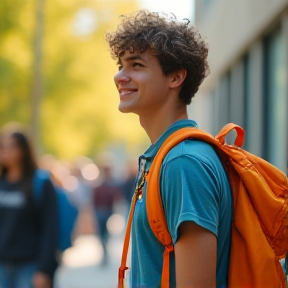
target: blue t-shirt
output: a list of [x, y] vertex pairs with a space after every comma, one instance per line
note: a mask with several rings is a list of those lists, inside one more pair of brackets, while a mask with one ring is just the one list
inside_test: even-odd
[[[192, 221], [217, 235], [217, 288], [223, 288], [227, 287], [231, 234], [231, 227], [233, 211], [232, 199], [229, 182], [224, 169], [216, 153], [211, 145], [201, 141], [189, 139], [182, 142], [173, 148], [166, 156], [161, 168], [161, 190], [163, 205], [169, 230], [175, 245], [178, 239], [178, 228], [183, 221]], [[137, 200], [131, 233], [132, 241], [130, 288], [160, 288], [164, 247], [154, 235], [149, 225], [146, 210], [146, 184], [145, 182], [142, 200]], [[183, 127], [198, 127], [193, 120], [180, 120], [172, 125], [139, 159], [139, 177], [143, 170], [148, 171], [158, 150], [167, 137], [177, 130]], [[170, 288], [176, 287], [175, 270], [175, 256], [173, 251], [170, 257]]]

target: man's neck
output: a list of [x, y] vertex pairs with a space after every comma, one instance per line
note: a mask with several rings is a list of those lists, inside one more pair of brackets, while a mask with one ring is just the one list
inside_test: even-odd
[[150, 139], [150, 140], [153, 145], [163, 133], [173, 124], [177, 121], [185, 119], [188, 119], [188, 116], [186, 106], [184, 107], [179, 107], [171, 111], [171, 110], [167, 111], [164, 106], [163, 109], [157, 111], [157, 113], [150, 113], [140, 116], [142, 115], [139, 116], [141, 125], [143, 127], [147, 134]]

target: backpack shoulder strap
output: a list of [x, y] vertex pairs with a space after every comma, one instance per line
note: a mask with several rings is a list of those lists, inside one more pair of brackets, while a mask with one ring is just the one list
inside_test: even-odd
[[150, 227], [156, 237], [165, 247], [163, 258], [163, 266], [162, 273], [161, 288], [169, 288], [169, 253], [174, 250], [171, 236], [168, 229], [165, 214], [162, 203], [160, 187], [160, 175], [162, 162], [169, 151], [179, 143], [187, 139], [192, 138], [206, 142], [217, 147], [221, 147], [225, 142], [225, 137], [231, 130], [236, 129], [237, 135], [235, 142], [235, 145], [242, 146], [244, 139], [244, 131], [241, 127], [231, 123], [230, 123], [225, 126], [215, 138], [211, 135], [197, 128], [186, 127], [178, 130], [169, 136], [163, 143], [155, 157], [151, 166], [147, 180], [146, 210]]
[[160, 175], [162, 162], [169, 151], [175, 146], [181, 142], [189, 138], [195, 138], [211, 143], [217, 142], [212, 136], [196, 128], [182, 128], [170, 135], [163, 143], [154, 159], [149, 172], [147, 180], [146, 209], [150, 227], [156, 237], [165, 247], [163, 258], [163, 266], [162, 273], [161, 288], [169, 288], [169, 273], [170, 275], [169, 266], [169, 253], [174, 250], [171, 236], [168, 229], [165, 214], [162, 203], [160, 187]]
[[147, 186], [146, 207], [148, 219], [150, 225], [152, 230], [157, 238], [163, 245], [167, 246], [172, 245], [172, 241], [167, 228], [165, 214], [163, 209], [160, 188], [160, 175], [162, 162], [169, 151], [178, 144], [183, 141], [190, 138], [195, 138], [215, 145], [217, 141], [215, 138], [207, 133], [196, 128], [184, 128], [180, 129], [169, 136], [164, 142], [160, 148], [154, 159], [149, 172], [147, 180]]

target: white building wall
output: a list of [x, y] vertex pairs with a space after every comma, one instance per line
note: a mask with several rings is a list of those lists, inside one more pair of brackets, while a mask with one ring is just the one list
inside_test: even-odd
[[211, 73], [201, 86], [201, 90], [209, 90], [216, 85], [218, 75], [222, 73], [238, 59], [241, 55], [250, 46], [260, 38], [273, 24], [274, 20], [282, 14], [287, 4], [287, 0], [218, 0], [210, 1], [206, 8], [200, 9], [207, 12], [197, 16], [198, 6], [206, 3], [202, 0], [196, 0], [196, 26], [198, 26], [202, 35], [206, 37], [209, 44], [209, 61], [211, 69]]

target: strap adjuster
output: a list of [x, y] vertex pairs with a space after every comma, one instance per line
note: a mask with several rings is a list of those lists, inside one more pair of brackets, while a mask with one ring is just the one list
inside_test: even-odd
[[171, 244], [166, 246], [165, 245], [165, 249], [169, 252], [172, 252], [174, 250], [174, 246]]
[[125, 277], [125, 271], [129, 269], [128, 267], [123, 267], [125, 268], [120, 267], [118, 273], [119, 279], [124, 279]]

